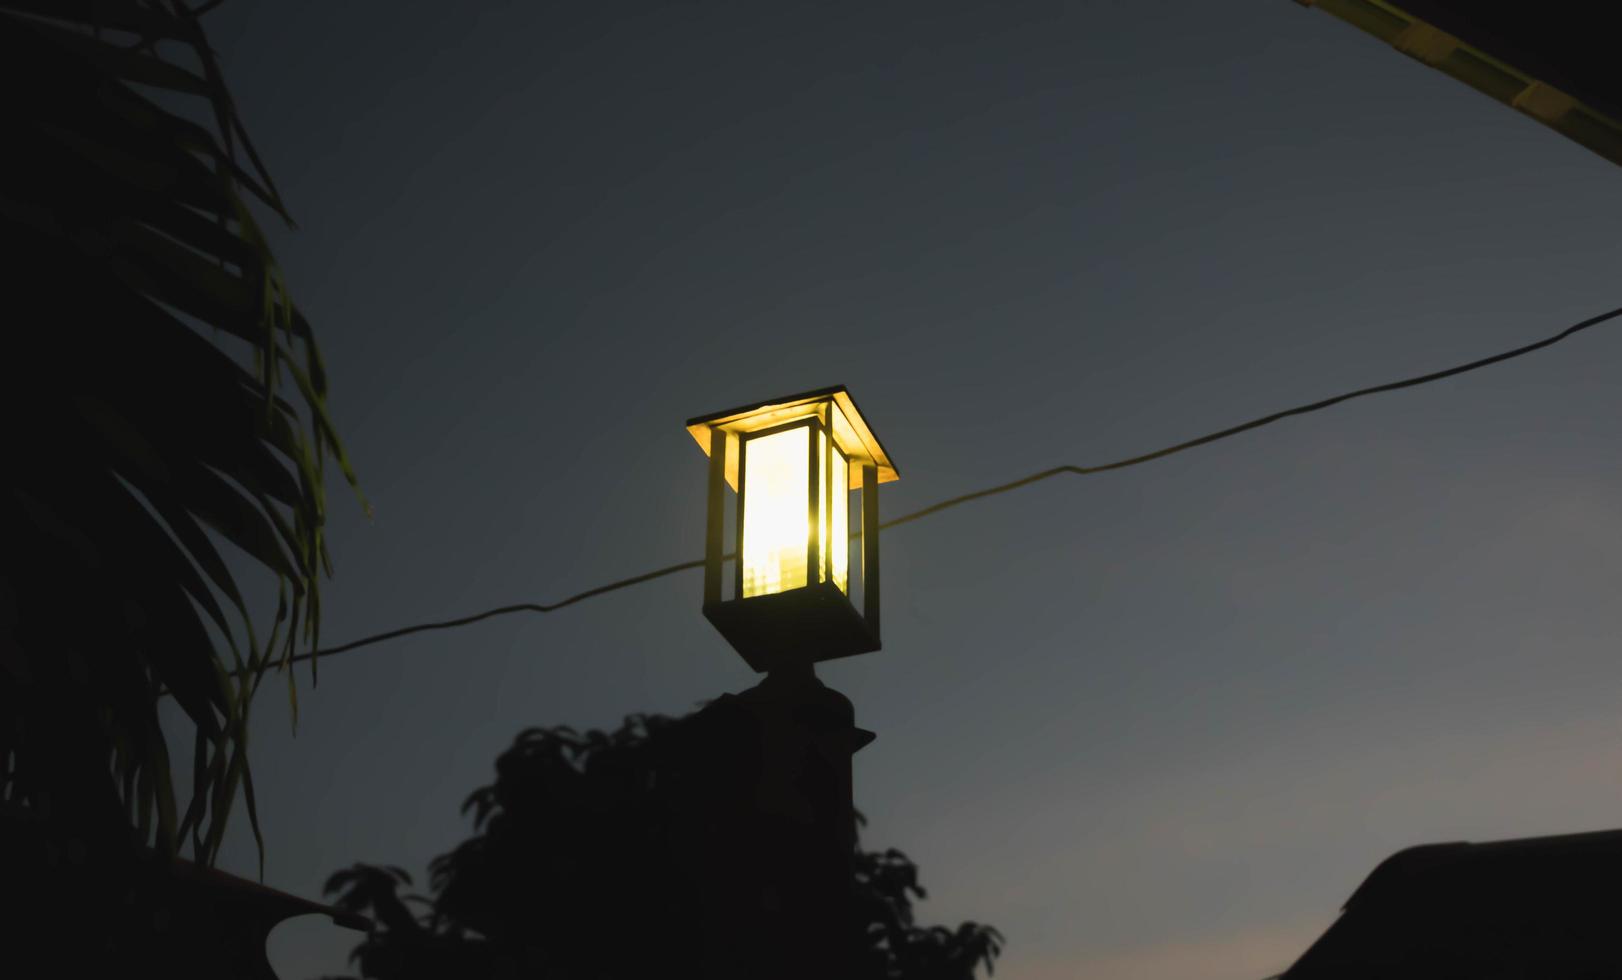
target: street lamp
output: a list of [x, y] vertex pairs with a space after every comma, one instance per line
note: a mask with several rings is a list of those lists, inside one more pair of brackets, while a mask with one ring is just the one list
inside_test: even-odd
[[[896, 468], [843, 386], [835, 386], [689, 419], [686, 428], [709, 456], [704, 614], [756, 672], [801, 667], [817, 661], [880, 650], [877, 484], [898, 479]], [[852, 520], [853, 498], [860, 494], [857, 517]], [[860, 608], [851, 598], [860, 593]]]

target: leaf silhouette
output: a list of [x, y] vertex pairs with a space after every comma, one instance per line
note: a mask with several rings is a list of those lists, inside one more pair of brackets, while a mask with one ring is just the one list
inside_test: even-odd
[[[197, 16], [186, 4], [154, 0], [0, 0], [0, 79], [11, 93], [6, 151], [0, 155], [0, 237], [8, 247], [9, 361], [20, 368], [0, 396], [18, 431], [9, 442], [14, 472], [0, 516], [8, 549], [3, 580], [8, 639], [0, 656], [0, 797], [32, 811], [49, 812], [98, 840], [123, 843], [133, 832], [168, 856], [189, 841], [196, 861], [214, 860], [235, 798], [242, 796], [263, 866], [263, 844], [246, 745], [248, 705], [266, 671], [319, 639], [321, 573], [332, 569], [325, 545], [324, 459], [332, 458], [353, 487], [355, 474], [325, 405], [327, 379], [308, 319], [295, 307], [254, 211], [291, 221], [238, 116]], [[266, 638], [217, 545], [224, 540], [274, 575], [282, 604]], [[154, 700], [172, 694], [193, 734], [189, 800], [182, 806]]]
[[[411, 879], [400, 869], [355, 865], [329, 878], [327, 893], [342, 893], [345, 906], [372, 913], [382, 926], [357, 947], [352, 958], [367, 980], [423, 980], [449, 976], [492, 977], [505, 968], [535, 976], [619, 978], [696, 975], [702, 937], [685, 857], [674, 845], [689, 773], [683, 772], [681, 744], [693, 719], [630, 714], [616, 730], [579, 732], [564, 726], [525, 728], [495, 762], [496, 780], [468, 795], [460, 811], [473, 817], [473, 835], [429, 863], [429, 895], [397, 898], [395, 889]], [[997, 929], [968, 921], [954, 928], [915, 925], [913, 901], [924, 897], [917, 866], [896, 848], [868, 852], [856, 846], [850, 936], [861, 957], [860, 971], [849, 980], [972, 980], [983, 965], [988, 974], [1004, 943]], [[397, 917], [410, 906], [418, 907], [409, 925]]]

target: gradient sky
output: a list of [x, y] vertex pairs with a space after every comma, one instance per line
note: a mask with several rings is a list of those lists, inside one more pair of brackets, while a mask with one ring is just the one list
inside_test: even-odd
[[[882, 501], [888, 515], [1060, 463], [1090, 464], [1158, 447], [1282, 407], [1510, 348], [1621, 303], [1622, 170], [1322, 13], [1280, 0], [1216, 3], [275, 3], [235, 0], [207, 18], [243, 114], [301, 227], [275, 243], [331, 365], [334, 411], [377, 513], [373, 523], [334, 485], [327, 642], [520, 601], [543, 601], [702, 553], [704, 459], [681, 422], [709, 410], [818, 386], [848, 384], [901, 468]], [[1601, 829], [1621, 823], [1622, 448], [1619, 328], [1603, 328], [1549, 351], [1463, 378], [1350, 405], [1132, 470], [1046, 482], [884, 534], [885, 650], [821, 668], [879, 737], [855, 761], [868, 845], [903, 848], [923, 869], [923, 922], [990, 921], [1009, 938], [998, 980], [1257, 980], [1290, 964], [1379, 860], [1405, 845]], [[700, 615], [701, 577], [690, 572], [567, 609], [400, 640], [327, 660], [315, 690], [302, 675], [298, 734], [274, 684], [257, 706], [254, 759], [272, 886], [316, 898], [327, 874], [358, 860], [423, 869], [470, 830], [457, 808], [523, 726], [612, 727], [631, 711], [675, 713], [757, 679]], [[272, 936], [271, 959], [286, 980], [340, 971], [356, 935], [304, 918]], [[236, 820], [222, 865], [255, 874], [246, 820]]]

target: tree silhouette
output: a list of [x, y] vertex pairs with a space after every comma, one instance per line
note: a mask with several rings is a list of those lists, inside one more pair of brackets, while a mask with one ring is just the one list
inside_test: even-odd
[[[350, 956], [367, 980], [524, 977], [604, 980], [697, 975], [705, 929], [691, 884], [706, 872], [680, 844], [698, 779], [688, 768], [682, 739], [691, 719], [633, 714], [616, 731], [577, 732], [569, 727], [527, 728], [496, 761], [496, 781], [470, 794], [462, 808], [473, 817], [474, 835], [429, 864], [431, 896], [401, 893], [413, 880], [399, 867], [358, 864], [332, 875], [325, 887], [339, 907], [371, 916], [377, 926]], [[916, 924], [912, 901], [925, 897], [916, 866], [899, 850], [865, 851], [857, 846], [849, 928], [863, 960], [853, 980], [972, 980], [981, 964], [990, 972], [1003, 940], [996, 928], [967, 921], [955, 929]]]
[[[9, 429], [0, 614], [0, 801], [18, 819], [51, 821], [101, 856], [143, 842], [172, 857], [189, 836], [197, 863], [213, 863], [236, 795], [243, 793], [256, 840], [259, 832], [246, 744], [251, 700], [266, 671], [318, 641], [320, 571], [327, 570], [323, 461], [330, 456], [356, 481], [326, 411], [326, 374], [310, 326], [296, 307], [252, 211], [257, 205], [292, 223], [244, 131], [196, 12], [179, 0], [0, 0], [0, 78], [8, 94], [4, 152], [0, 152], [0, 241], [6, 253], [7, 379], [0, 389]], [[277, 612], [266, 636], [215, 543], [223, 540], [277, 580]], [[171, 694], [191, 729], [190, 801], [182, 808], [156, 703]]]

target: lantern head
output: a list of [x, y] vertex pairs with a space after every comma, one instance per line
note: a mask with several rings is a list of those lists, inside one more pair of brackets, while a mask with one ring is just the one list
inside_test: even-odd
[[879, 650], [878, 484], [898, 479], [896, 468], [842, 385], [719, 412], [689, 420], [686, 428], [709, 456], [704, 614], [757, 672]]

